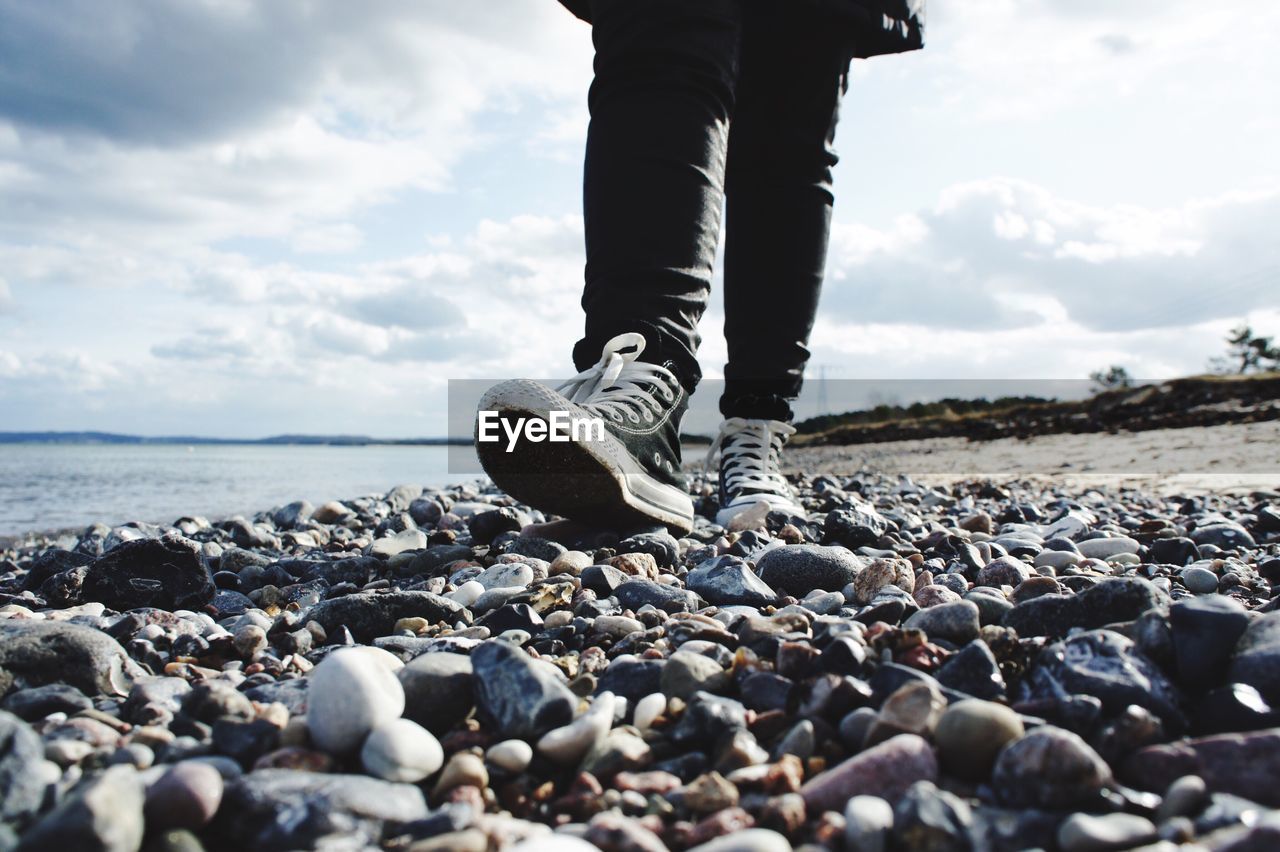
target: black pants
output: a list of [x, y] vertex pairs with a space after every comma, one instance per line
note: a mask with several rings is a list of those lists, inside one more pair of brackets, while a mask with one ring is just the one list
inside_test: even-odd
[[584, 212], [587, 261], [582, 305], [586, 314], [585, 335], [574, 348], [574, 361], [580, 371], [598, 360], [603, 343], [620, 332], [639, 331], [646, 335], [645, 361], [670, 362], [690, 393], [699, 380], [697, 324], [707, 305], [723, 207], [725, 214], [725, 332], [729, 352], [721, 410], [726, 416], [790, 418], [789, 402], [799, 394], [824, 271], [832, 205], [833, 142], [839, 102], [845, 90], [852, 46], [844, 28], [808, 5], [788, 0], [592, 0], [595, 77], [589, 93], [590, 118], [584, 174]]

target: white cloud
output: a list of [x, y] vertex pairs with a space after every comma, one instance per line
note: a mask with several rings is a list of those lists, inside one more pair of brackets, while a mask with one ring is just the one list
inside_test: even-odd
[[995, 179], [963, 183], [946, 189], [934, 207], [882, 231], [836, 225], [824, 308], [842, 319], [865, 323], [912, 323], [939, 328], [1028, 327], [1047, 319], [1066, 319], [1092, 330], [1147, 329], [1239, 317], [1275, 302], [1258, 277], [1280, 267], [1280, 246], [1272, 237], [1280, 214], [1280, 190], [1230, 194], [1190, 201], [1173, 208], [1146, 208], [1129, 204], [1105, 207], [1064, 200], [1025, 180]]
[[[47, 244], [87, 233], [111, 240], [209, 243], [239, 236], [280, 238], [300, 251], [348, 251], [361, 243], [349, 215], [409, 189], [449, 190], [452, 165], [484, 142], [475, 120], [486, 111], [536, 98], [561, 111], [581, 97], [581, 75], [590, 58], [587, 33], [555, 4], [500, 0], [468, 5], [436, 0], [409, 5], [383, 0], [354, 5], [286, 0], [265, 4], [231, 2], [173, 3], [162, 0], [120, 0], [106, 13], [88, 0], [51, 0], [42, 4], [0, 4], [0, 184], [6, 195], [0, 226]], [[545, 132], [553, 133], [562, 120], [548, 117]]]
[[928, 66], [939, 99], [921, 101], [924, 109], [941, 107], [964, 122], [998, 119], [1036, 120], [1085, 104], [1098, 105], [1098, 98], [1154, 96], [1153, 87], [1167, 88], [1170, 78], [1222, 83], [1225, 97], [1251, 99], [1247, 78], [1240, 76], [1275, 67], [1267, 44], [1280, 19], [1280, 9], [1237, 0], [1207, 4], [1193, 0], [1127, 0], [1123, 3], [1087, 0], [970, 0], [962, 5], [936, 4], [930, 9], [929, 44], [918, 60]]
[[361, 246], [364, 241], [364, 235], [360, 228], [350, 223], [343, 222], [313, 227], [295, 234], [291, 244], [294, 251], [301, 254], [340, 254], [349, 252]]
[[[828, 283], [811, 348], [834, 378], [1083, 378], [1091, 369], [1122, 362], [1137, 376], [1159, 377], [1201, 370], [1230, 324], [1247, 315], [1264, 331], [1280, 324], [1260, 280], [1242, 275], [1251, 263], [1277, 263], [1267, 227], [1280, 194], [1241, 194], [1188, 202], [1173, 210], [1089, 206], [1059, 198], [1027, 182], [998, 179], [950, 186], [930, 209], [902, 216], [886, 231], [861, 226], [836, 228]], [[98, 410], [155, 408], [179, 394], [187, 411], [200, 411], [209, 431], [237, 431], [226, 413], [243, 409], [279, 418], [278, 431], [288, 431], [284, 398], [307, 410], [323, 397], [345, 400], [340, 430], [396, 435], [439, 432], [443, 424], [424, 425], [422, 411], [439, 413], [445, 379], [562, 378], [572, 373], [568, 351], [581, 332], [581, 218], [524, 216], [484, 221], [464, 237], [420, 254], [358, 266], [349, 272], [321, 272], [287, 263], [257, 264], [242, 255], [205, 251], [180, 259], [160, 257], [155, 271], [138, 270], [143, 279], [167, 274], [200, 323], [193, 327], [164, 322], [169, 308], [137, 309], [132, 345], [53, 361], [47, 348], [15, 351], [3, 371], [14, 399], [15, 374], [56, 387], [103, 390]], [[719, 376], [724, 349], [715, 307], [703, 321], [705, 375]], [[1061, 248], [1072, 244], [1112, 247], [1087, 260]], [[202, 388], [200, 395], [160, 389], [169, 384]]]

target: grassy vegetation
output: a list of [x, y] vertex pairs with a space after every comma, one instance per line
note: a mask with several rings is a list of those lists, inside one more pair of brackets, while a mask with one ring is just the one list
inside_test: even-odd
[[978, 440], [1068, 432], [1137, 431], [1145, 429], [1276, 419], [1280, 416], [1280, 371], [1245, 374], [1208, 374], [1104, 391], [1088, 399], [1066, 401], [1033, 397], [1003, 397], [995, 399], [948, 399], [908, 405], [879, 405], [870, 409], [814, 418], [799, 423], [792, 444], [850, 444], [954, 436]]
[[840, 414], [824, 415], [804, 420], [795, 424], [798, 434], [818, 434], [841, 426], [873, 424], [937, 418], [952, 419], [977, 414], [992, 414], [1023, 407], [1052, 403], [1057, 400], [1033, 396], [1005, 396], [994, 400], [945, 398], [934, 402], [918, 402], [906, 405], [879, 404], [873, 408]]

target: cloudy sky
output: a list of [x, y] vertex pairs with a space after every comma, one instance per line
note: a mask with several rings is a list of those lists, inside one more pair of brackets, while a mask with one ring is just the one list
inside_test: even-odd
[[[591, 61], [589, 29], [550, 0], [363, 0], [41, 0], [0, 0], [0, 429], [81, 429], [242, 436], [295, 432], [405, 436], [443, 433], [447, 380], [564, 376], [581, 323], [581, 159]], [[1151, 379], [1199, 371], [1240, 319], [1280, 334], [1280, 166], [1280, 117], [1273, 100], [1280, 59], [1269, 40], [1280, 24], [1280, 5], [1182, 0], [932, 0], [926, 51], [856, 62], [838, 136], [837, 201], [827, 291], [812, 349], [830, 378], [1077, 378], [1113, 362]], [[705, 318], [704, 371], [718, 376], [724, 352], [718, 303]]]

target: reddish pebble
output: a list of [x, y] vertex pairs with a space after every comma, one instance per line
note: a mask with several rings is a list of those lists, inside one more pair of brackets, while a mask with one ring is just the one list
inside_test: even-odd
[[175, 765], [147, 790], [145, 802], [145, 815], [148, 828], [178, 828], [195, 829], [204, 826], [213, 818], [221, 802], [224, 784], [221, 774], [211, 764], [195, 761], [184, 761]]
[[912, 734], [901, 734], [850, 758], [804, 784], [800, 791], [811, 814], [827, 811], [840, 811], [851, 797], [866, 794], [879, 796], [894, 804], [913, 783], [921, 780], [936, 781], [938, 774], [938, 763], [933, 750], [922, 737]]

